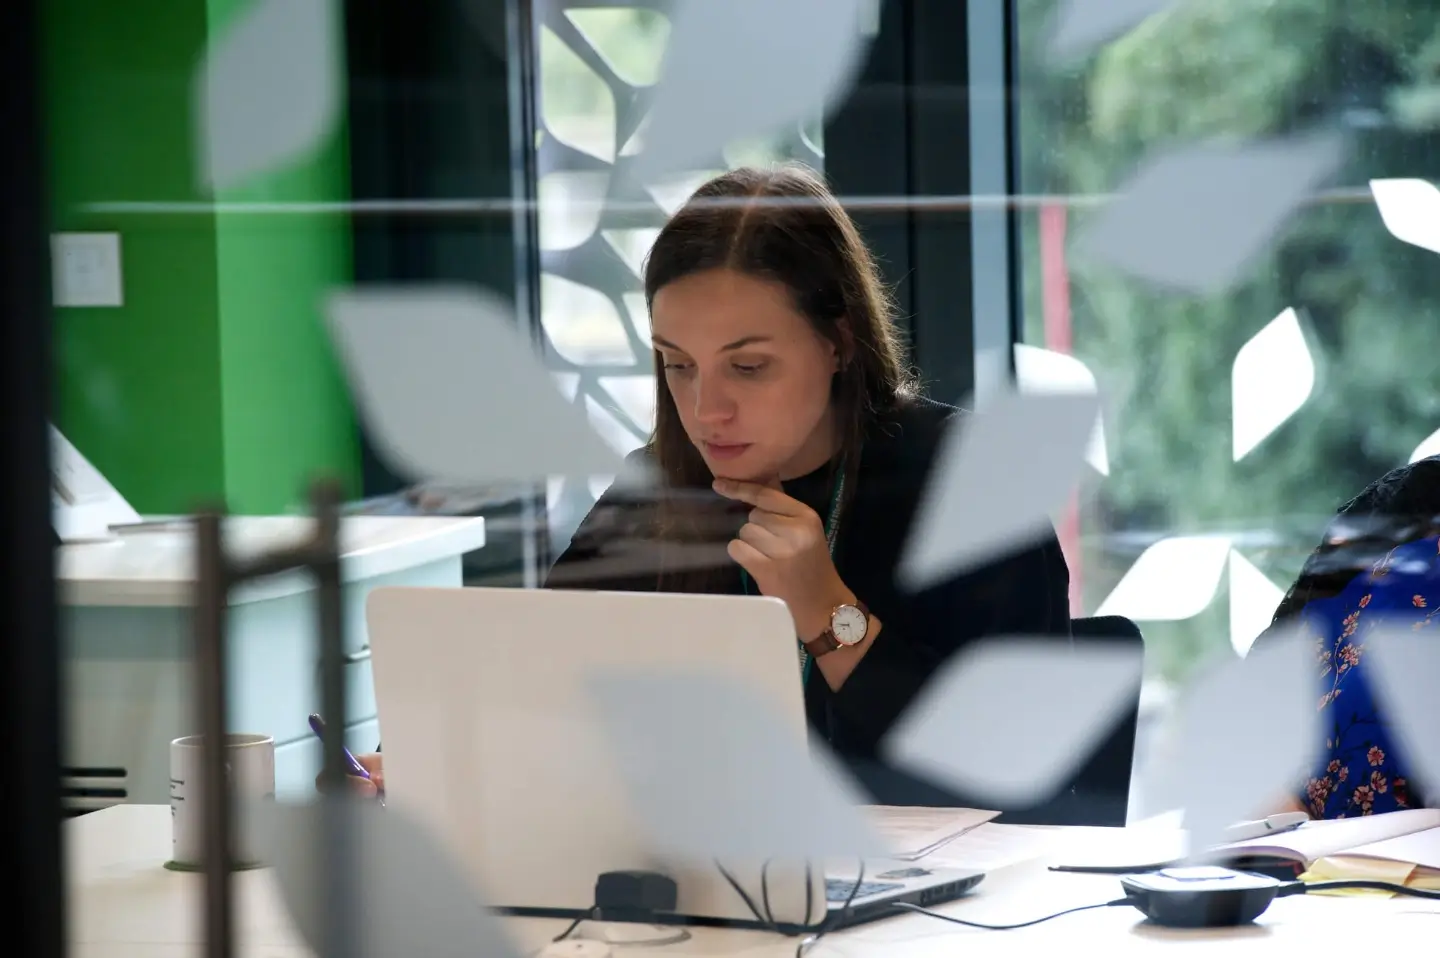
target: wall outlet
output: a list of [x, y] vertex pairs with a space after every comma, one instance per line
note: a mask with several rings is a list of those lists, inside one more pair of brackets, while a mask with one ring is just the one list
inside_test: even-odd
[[58, 233], [52, 235], [52, 264], [54, 304], [58, 307], [123, 307], [123, 294], [120, 235], [116, 233]]

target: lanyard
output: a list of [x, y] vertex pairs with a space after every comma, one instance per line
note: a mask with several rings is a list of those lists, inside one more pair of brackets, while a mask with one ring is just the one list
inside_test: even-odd
[[[838, 530], [840, 509], [845, 484], [843, 466], [838, 472], [833, 487], [830, 507], [825, 526], [825, 533], [829, 553], [833, 561]], [[802, 688], [808, 680], [811, 664], [811, 657], [802, 644], [797, 640], [802, 681]], [[752, 583], [749, 575], [742, 567], [741, 575], [745, 595], [752, 595]]]

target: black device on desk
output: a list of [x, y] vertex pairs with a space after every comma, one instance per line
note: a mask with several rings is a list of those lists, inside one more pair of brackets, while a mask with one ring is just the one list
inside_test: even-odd
[[1230, 927], [1250, 923], [1260, 916], [1277, 896], [1284, 884], [1280, 881], [1268, 876], [1216, 867], [1201, 866], [1174, 868], [1124, 878], [1121, 883], [1131, 904], [1157, 924], [1169, 927], [1188, 928]]
[[1440, 892], [1388, 882], [1361, 879], [1318, 882], [1282, 881], [1266, 875], [1211, 866], [1168, 868], [1154, 873], [1127, 877], [1121, 881], [1127, 897], [1122, 902], [1137, 908], [1156, 924], [1178, 928], [1202, 928], [1229, 927], [1250, 923], [1260, 916], [1275, 899], [1343, 889], [1364, 889], [1385, 891], [1397, 895], [1440, 901]]

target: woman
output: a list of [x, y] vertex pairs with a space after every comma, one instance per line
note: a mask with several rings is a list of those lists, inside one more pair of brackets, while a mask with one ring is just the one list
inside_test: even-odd
[[1322, 546], [1308, 560], [1303, 572], [1275, 614], [1276, 626], [1299, 619], [1316, 637], [1319, 669], [1318, 704], [1324, 720], [1325, 747], [1321, 763], [1289, 806], [1321, 819], [1352, 817], [1423, 806], [1424, 800], [1381, 708], [1366, 661], [1367, 642], [1382, 628], [1440, 629], [1440, 476], [1440, 456], [1390, 472], [1341, 509]]
[[979, 570], [912, 595], [899, 588], [894, 576], [937, 447], [957, 411], [921, 397], [907, 366], [890, 305], [874, 261], [846, 212], [815, 175], [801, 168], [768, 170], [738, 169], [705, 183], [662, 229], [647, 260], [644, 279], [656, 366], [656, 424], [652, 440], [628, 459], [631, 467], [658, 477], [658, 493], [620, 481], [598, 501], [552, 569], [546, 587], [775, 596], [787, 603], [795, 622], [806, 709], [811, 726], [846, 759], [879, 800], [894, 803], [936, 799], [874, 761], [878, 742], [944, 660], [984, 634], [1069, 634], [1068, 569], [1052, 532]]

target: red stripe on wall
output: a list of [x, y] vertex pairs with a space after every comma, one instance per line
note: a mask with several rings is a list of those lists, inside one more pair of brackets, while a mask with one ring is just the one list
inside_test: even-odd
[[[1068, 219], [1067, 207], [1061, 203], [1046, 203], [1039, 208], [1039, 236], [1045, 349], [1068, 355], [1072, 354], [1073, 344], [1069, 278], [1065, 247]], [[1070, 605], [1072, 616], [1083, 615], [1082, 571], [1078, 496], [1072, 499], [1059, 521], [1057, 532], [1070, 572]]]

